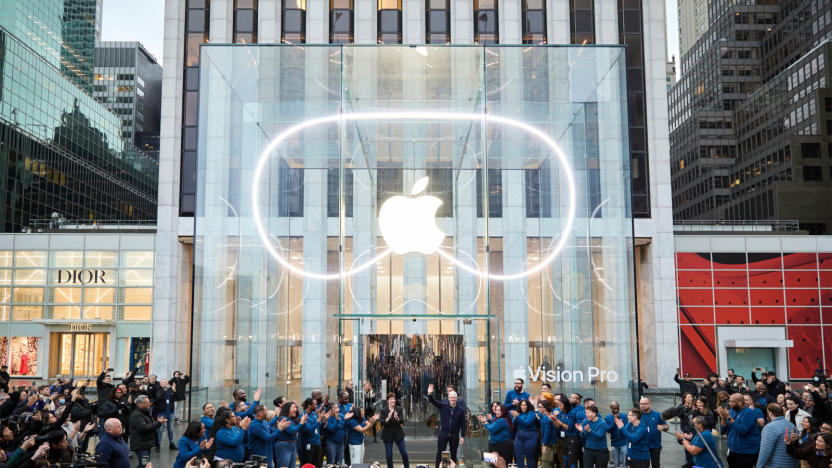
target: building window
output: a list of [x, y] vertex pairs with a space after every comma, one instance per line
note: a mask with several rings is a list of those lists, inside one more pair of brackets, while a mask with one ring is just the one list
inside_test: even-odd
[[[186, 81], [183, 93], [183, 115], [187, 114], [189, 106], [196, 101], [198, 86], [198, 78], [199, 56], [199, 45], [208, 42], [209, 32], [210, 4], [208, 0], [188, 0], [186, 4], [184, 74]], [[192, 216], [195, 208], [196, 176], [196, 126], [195, 122], [189, 124], [183, 120], [181, 156], [180, 167], [180, 197], [179, 210], [181, 216]]]
[[304, 188], [303, 184], [304, 178], [304, 169], [291, 167], [282, 159], [279, 166], [279, 189], [280, 193], [278, 207], [278, 216], [283, 217], [303, 217], [304, 209]]
[[305, 43], [305, 28], [306, 24], [305, 9], [305, 0], [283, 0], [283, 4], [281, 38], [282, 42], [287, 43]]
[[823, 181], [822, 174], [822, 166], [803, 166], [803, 181]]
[[[502, 218], [502, 172], [498, 169], [488, 169], [488, 218]], [[483, 176], [482, 169], [477, 169], [476, 176], [476, 190], [477, 218], [483, 218]]]
[[820, 143], [801, 143], [801, 151], [803, 158], [820, 158]]
[[618, 0], [619, 24], [619, 42], [626, 45], [626, 74], [628, 110], [632, 189], [632, 212], [634, 217], [650, 217], [649, 164], [647, 141], [648, 141], [644, 76], [644, 49], [641, 17], [643, 13], [641, 0]]
[[551, 176], [548, 161], [544, 161], [538, 168], [525, 170], [526, 217], [531, 218], [551, 218]]
[[354, 42], [354, 27], [353, 0], [330, 0], [330, 35], [329, 42], [335, 44], [348, 44]]
[[[340, 207], [339, 168], [331, 168], [327, 170], [327, 217], [340, 217]], [[353, 216], [353, 174], [351, 168], [345, 168], [343, 174], [344, 178], [343, 191], [345, 207], [345, 217], [349, 218]]]
[[238, 43], [249, 44], [257, 42], [257, 14], [258, 0], [234, 0], [234, 12], [233, 35], [233, 42]]
[[427, 0], [426, 7], [426, 38], [425, 42], [428, 44], [439, 44], [450, 43], [451, 38], [450, 31], [450, 0]]
[[498, 7], [497, 0], [474, 0], [474, 42], [478, 44], [495, 44], [499, 42], [498, 11]]
[[523, 29], [523, 43], [530, 44], [542, 44], [547, 42], [546, 31], [546, 17], [545, 0], [523, 0], [522, 7], [522, 11], [523, 17], [522, 21]]
[[571, 44], [591, 44], [595, 43], [595, 29], [594, 6], [594, 0], [570, 0], [570, 20]]
[[398, 44], [402, 43], [402, 11], [401, 0], [378, 0], [377, 31], [379, 44]]

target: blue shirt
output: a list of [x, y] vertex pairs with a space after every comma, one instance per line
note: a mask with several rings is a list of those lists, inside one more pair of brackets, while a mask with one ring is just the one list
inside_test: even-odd
[[558, 414], [558, 419], [562, 422], [568, 426], [564, 431], [563, 437], [579, 437], [579, 433], [575, 427], [576, 421], [576, 413], [574, 409], [568, 413], [562, 413], [562, 412]]
[[357, 427], [362, 427], [366, 424], [366, 420], [363, 418], [359, 420], [350, 418], [346, 423], [348, 434], [348, 439], [349, 445], [362, 445], [364, 440], [364, 435], [361, 431], [357, 430]]
[[489, 423], [485, 423], [485, 427], [489, 434], [489, 443], [494, 444], [501, 442], [507, 441], [511, 439], [511, 433], [508, 420], [505, 418], [498, 418]]
[[244, 419], [245, 417], [249, 417], [253, 419], [254, 408], [259, 405], [259, 400], [256, 400], [250, 404], [247, 408], [246, 410], [239, 412], [235, 412], [235, 416], [236, 416], [241, 419]]
[[[711, 453], [717, 456], [717, 447], [715, 439], [711, 432], [706, 430], [699, 434], [694, 434], [691, 443], [692, 446], [704, 449], [698, 454], [693, 456], [694, 464], [699, 467], [704, 468], [721, 468], [721, 461], [718, 465]], [[710, 448], [711, 452], [710, 453], [706, 447], [706, 443]]]
[[216, 449], [215, 456], [221, 459], [230, 459], [235, 462], [240, 463], [244, 460], [245, 452], [244, 444], [246, 432], [236, 426], [229, 427], [224, 427], [218, 430], [215, 436], [215, 441]]
[[[614, 447], [621, 447], [627, 445], [627, 441], [620, 433], [623, 428], [619, 429], [615, 422], [615, 417], [612, 414], [605, 416], [604, 420], [607, 424], [609, 428], [608, 431], [610, 435], [610, 444]], [[619, 412], [619, 418], [621, 415]]]
[[345, 421], [343, 415], [339, 414], [338, 416], [330, 416], [326, 421], [326, 426], [323, 430], [327, 443], [336, 443], [342, 445], [346, 435], [345, 430]]
[[649, 449], [661, 448], [661, 431], [658, 430], [657, 426], [667, 424], [662, 418], [659, 412], [653, 410], [648, 413], [642, 413], [641, 421], [640, 425], [644, 424], [647, 430], [648, 435], [647, 439]]
[[514, 425], [517, 426], [517, 431], [537, 431], [538, 423], [537, 417], [535, 412], [531, 411], [528, 411], [524, 413], [519, 413], [514, 419]]
[[539, 417], [538, 418], [541, 429], [541, 445], [553, 446], [553, 445], [557, 444], [559, 437], [559, 431], [557, 431], [555, 425], [549, 418], [547, 414], [538, 413]]
[[[580, 424], [585, 427], [581, 433], [581, 437], [586, 443], [586, 448], [597, 450], [608, 450], [606, 433], [607, 434], [608, 427], [604, 419], [599, 417], [593, 422], [589, 421], [589, 419], [584, 419]], [[587, 431], [587, 424], [589, 427], [589, 431]]]
[[206, 432], [207, 433], [209, 429], [211, 429], [213, 426], [214, 419], [207, 416], [204, 416], [200, 419], [204, 426], [205, 426]]
[[[282, 430], [278, 430], [278, 434], [277, 441], [293, 441], [297, 440], [298, 436], [298, 432], [301, 430], [301, 426], [300, 422], [296, 422], [289, 420], [293, 422], [289, 426]], [[285, 417], [279, 417], [276, 422], [274, 419], [271, 424], [275, 424], [280, 421], [290, 419]]]
[[727, 434], [727, 443], [728, 447], [732, 452], [744, 454], [755, 454], [759, 452], [760, 442], [760, 429], [757, 423], [757, 416], [752, 409], [745, 407], [741, 411], [737, 412], [730, 410], [730, 417], [735, 422], [726, 421], [726, 426], [721, 426], [722, 433]]
[[529, 393], [525, 391], [518, 393], [513, 389], [508, 391], [505, 398], [504, 405], [510, 410], [518, 410], [513, 403], [513, 400], [516, 399], [520, 401], [529, 399], [530, 395]]
[[173, 467], [176, 468], [184, 468], [189, 460], [199, 455], [202, 451], [198, 442], [191, 439], [183, 435], [178, 442], [178, 452]]
[[270, 427], [268, 422], [255, 419], [250, 424], [248, 431], [249, 441], [248, 446], [251, 454], [263, 456], [269, 459], [273, 459], [274, 443], [280, 433], [274, 428]]
[[316, 413], [308, 414], [306, 423], [302, 427], [300, 433], [300, 438], [303, 445], [320, 445], [320, 434], [319, 425]]
[[619, 430], [619, 434], [628, 441], [627, 456], [634, 460], [650, 460], [650, 454], [648, 444], [648, 434], [647, 427], [642, 420], [637, 427], [629, 423]]

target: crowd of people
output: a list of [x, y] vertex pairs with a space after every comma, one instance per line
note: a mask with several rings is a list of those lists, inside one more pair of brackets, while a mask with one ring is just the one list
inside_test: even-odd
[[[150, 467], [150, 452], [161, 447], [166, 432], [170, 449], [177, 451], [173, 468], [226, 468], [249, 461], [273, 468], [320, 468], [325, 465], [360, 465], [364, 463], [364, 440], [371, 435], [383, 441], [387, 468], [393, 468], [394, 446], [405, 468], [411, 468], [404, 433], [405, 416], [396, 393], [389, 393], [381, 400], [368, 380], [357, 391], [348, 382], [333, 401], [319, 389], [298, 402], [279, 395], [270, 407], [261, 401], [262, 390], [255, 391], [251, 402], [245, 390], [235, 389], [229, 402], [203, 404], [201, 418], [190, 422], [175, 444], [173, 422], [177, 417], [177, 402], [184, 399], [189, 376], [176, 372], [170, 380], [159, 380], [153, 375], [138, 380], [132, 370], [116, 385], [107, 370], [99, 376], [94, 392], [89, 383], [59, 378], [51, 384], [0, 393], [0, 468], [80, 465], [92, 451], [90, 439], [97, 439], [93, 463], [116, 468], [130, 468], [132, 455], [137, 468]], [[672, 431], [687, 459], [684, 467], [722, 468], [716, 438], [725, 437], [728, 467], [832, 468], [832, 405], [828, 380], [820, 373], [801, 389], [779, 380], [775, 372], [751, 373], [752, 388], [731, 370], [725, 378], [710, 374], [701, 384], [676, 372], [682, 403], [660, 412], [653, 408], [649, 398], [641, 397], [636, 408], [625, 409], [613, 400], [603, 412], [594, 400], [581, 395], [556, 393], [545, 382], [536, 396], [524, 390], [525, 380], [517, 378], [503, 401], [493, 402], [486, 414], [476, 414], [477, 424], [454, 386], [445, 386], [443, 400], [436, 393], [434, 384], [428, 383], [424, 397], [436, 408], [439, 417], [435, 467], [450, 468], [459, 463], [458, 452], [474, 426], [488, 435], [488, 448], [483, 458], [499, 468], [515, 464], [519, 468], [553, 468], [660, 467], [663, 432], [671, 432], [669, 421], [678, 422], [678, 430]], [[87, 393], [97, 394], [97, 401], [88, 401]]]

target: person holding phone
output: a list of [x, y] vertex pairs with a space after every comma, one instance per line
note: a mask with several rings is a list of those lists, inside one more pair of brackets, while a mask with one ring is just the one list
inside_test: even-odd
[[404, 468], [409, 468], [409, 459], [405, 443], [405, 435], [402, 426], [404, 422], [402, 408], [396, 405], [396, 394], [391, 392], [387, 394], [386, 400], [388, 404], [379, 411], [379, 417], [382, 427], [382, 434], [381, 438], [385, 445], [386, 462], [388, 468], [393, 468], [393, 454], [392, 449], [394, 443], [397, 446], [403, 462]]
[[436, 460], [437, 467], [440, 460], [440, 455], [448, 445], [450, 449], [450, 458], [456, 463], [458, 463], [457, 453], [459, 445], [464, 444], [464, 437], [467, 432], [467, 421], [465, 417], [465, 408], [458, 404], [458, 394], [454, 391], [448, 392], [448, 400], [442, 401], [434, 399], [434, 385], [429, 383], [427, 391], [429, 402], [439, 410], [440, 420], [440, 426], [438, 434], [438, 438]]
[[506, 406], [496, 402], [492, 407], [491, 417], [490, 422], [487, 415], [479, 415], [477, 419], [482, 423], [489, 434], [488, 445], [488, 451], [497, 453], [504, 459], [506, 463], [512, 463], [514, 452], [514, 446], [512, 440], [512, 435], [513, 429], [511, 420]]
[[173, 468], [185, 468], [189, 460], [205, 455], [213, 443], [213, 439], [203, 439], [206, 429], [204, 425], [201, 421], [191, 421], [185, 432], [178, 442], [178, 452]]

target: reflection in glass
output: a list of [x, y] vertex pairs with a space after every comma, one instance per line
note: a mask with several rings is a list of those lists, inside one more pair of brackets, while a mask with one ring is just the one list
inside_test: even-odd
[[378, 30], [378, 44], [398, 44], [402, 43], [402, 19], [401, 0], [377, 0], [378, 4], [377, 26]]

